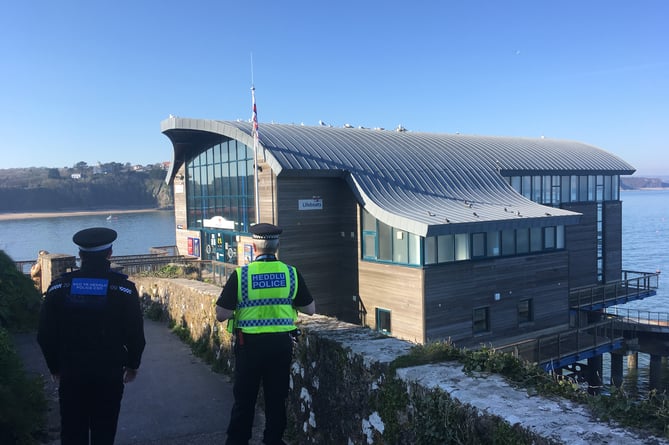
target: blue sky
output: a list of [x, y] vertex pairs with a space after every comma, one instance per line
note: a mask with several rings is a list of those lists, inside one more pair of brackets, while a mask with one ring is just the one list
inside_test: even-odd
[[7, 3], [0, 14], [0, 168], [39, 166], [62, 167], [80, 162], [125, 162], [145, 164], [171, 160], [171, 142], [160, 133], [160, 122], [171, 114], [183, 117], [229, 120], [250, 119], [252, 71], [260, 125], [270, 122], [318, 125], [319, 120], [335, 126], [349, 125], [392, 129], [400, 124], [413, 131], [569, 139], [589, 143], [616, 154], [637, 168], [638, 174], [669, 175], [669, 1], [595, 1], [415, 0], [410, 2], [365, 0], [313, 1], [180, 1], [118, 0], [114, 1], [26, 0]]

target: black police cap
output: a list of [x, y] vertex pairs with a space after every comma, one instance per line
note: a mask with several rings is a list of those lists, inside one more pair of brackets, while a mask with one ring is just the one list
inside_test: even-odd
[[250, 231], [252, 234], [254, 239], [263, 239], [267, 240], [272, 239], [278, 239], [280, 234], [282, 233], [283, 229], [275, 225], [267, 223], [259, 223], [251, 226]]
[[78, 246], [81, 251], [92, 252], [105, 250], [111, 247], [113, 242], [117, 237], [117, 232], [111, 229], [103, 227], [96, 227], [84, 229], [74, 234], [73, 241]]

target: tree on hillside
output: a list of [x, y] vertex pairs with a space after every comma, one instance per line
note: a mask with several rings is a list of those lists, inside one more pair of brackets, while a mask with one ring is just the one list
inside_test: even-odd
[[61, 178], [59, 170], [56, 168], [50, 168], [49, 170], [48, 168], [47, 178], [50, 179], [59, 179]]
[[123, 164], [116, 162], [112, 162], [108, 163], [102, 164], [103, 171], [104, 171], [110, 174], [115, 174], [119, 173], [124, 170], [122, 169], [124, 168]]

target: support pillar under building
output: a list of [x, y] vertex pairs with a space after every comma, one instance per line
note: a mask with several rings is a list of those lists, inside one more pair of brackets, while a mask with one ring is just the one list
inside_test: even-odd
[[649, 385], [650, 389], [660, 389], [661, 384], [662, 370], [662, 356], [651, 354], [650, 356], [649, 379]]
[[610, 367], [611, 371], [611, 384], [617, 387], [621, 386], [623, 382], [623, 354], [612, 352], [610, 354], [611, 359], [611, 363]]
[[586, 377], [588, 384], [589, 388], [589, 392], [594, 393], [598, 393], [602, 386], [602, 381], [601, 377], [602, 375], [603, 363], [602, 356], [600, 355], [598, 356], [592, 357], [587, 360], [588, 365], [586, 372]]

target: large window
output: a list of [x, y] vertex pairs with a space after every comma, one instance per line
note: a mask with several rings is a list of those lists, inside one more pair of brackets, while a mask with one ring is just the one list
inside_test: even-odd
[[548, 175], [546, 176], [516, 176], [506, 177], [509, 184], [520, 194], [536, 202], [557, 207], [562, 203], [594, 201], [598, 202], [619, 200], [619, 175], [580, 175], [562, 176]]
[[[392, 227], [378, 220], [369, 213], [363, 210], [362, 215], [362, 236], [363, 240], [362, 251], [362, 255], [363, 259], [397, 263], [401, 264], [418, 265], [422, 264], [421, 257], [421, 237], [403, 230]], [[425, 246], [426, 252], [430, 251], [436, 253], [436, 249], [430, 250], [430, 246]], [[429, 254], [430, 253], [426, 253], [426, 262], [428, 262]], [[437, 262], [435, 257], [433, 262]]]
[[423, 237], [392, 227], [379, 221], [364, 209], [361, 216], [362, 226], [362, 258], [366, 260], [412, 265], [425, 265], [517, 255], [564, 249], [564, 226], [538, 227], [497, 231], [452, 234]]
[[186, 162], [186, 172], [188, 185], [187, 210], [189, 230], [207, 227], [207, 221], [215, 217], [223, 217], [229, 229], [238, 232], [248, 232], [249, 226], [255, 222], [255, 210], [253, 168], [253, 151], [244, 144], [232, 139], [228, 139], [205, 150]]

